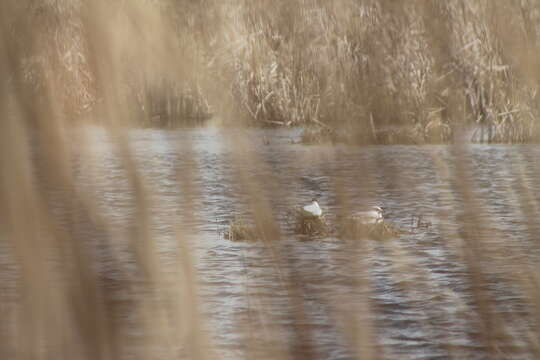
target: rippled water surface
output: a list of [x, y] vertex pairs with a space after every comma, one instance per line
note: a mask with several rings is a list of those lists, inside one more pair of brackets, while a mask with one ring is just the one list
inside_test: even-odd
[[[535, 327], [522, 289], [516, 279], [524, 264], [537, 267], [536, 223], [529, 223], [523, 203], [538, 205], [537, 159], [540, 147], [529, 145], [471, 145], [461, 151], [447, 146], [380, 146], [366, 147], [293, 144], [296, 130], [236, 130], [225, 133], [211, 128], [178, 131], [136, 130], [130, 136], [135, 161], [152, 195], [149, 200], [152, 235], [162, 264], [174, 264], [178, 251], [177, 231], [189, 235], [201, 303], [210, 340], [221, 359], [258, 358], [258, 352], [287, 353], [308, 358], [331, 359], [353, 359], [370, 345], [378, 357], [393, 359], [487, 358], [470, 264], [480, 265], [493, 322], [504, 334], [499, 351], [514, 358], [533, 358], [527, 347], [526, 335]], [[306, 241], [290, 232], [290, 210], [316, 196], [331, 223], [347, 204], [350, 212], [374, 203], [385, 207], [388, 221], [406, 232], [394, 239], [357, 241], [329, 237]], [[80, 179], [99, 202], [108, 219], [120, 229], [127, 226], [136, 208], [129, 190], [126, 171], [104, 131], [92, 129], [92, 156], [101, 172], [94, 178]], [[268, 202], [273, 218], [281, 228], [281, 238], [271, 243], [229, 241], [222, 236], [233, 216], [250, 217], [250, 194], [256, 194], [258, 201]], [[463, 251], [471, 240], [463, 218], [472, 217], [480, 224], [471, 231], [482, 239], [482, 253]], [[123, 274], [117, 271], [117, 262], [104, 260], [100, 269], [113, 286]], [[132, 260], [127, 252], [120, 262], [128, 268]], [[419, 216], [426, 226], [418, 228], [413, 225]], [[456, 166], [455, 158], [463, 155], [467, 160]], [[118, 290], [117, 298], [128, 296]]]

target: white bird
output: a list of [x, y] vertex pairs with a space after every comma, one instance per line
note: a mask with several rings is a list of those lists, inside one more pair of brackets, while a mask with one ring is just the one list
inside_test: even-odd
[[372, 209], [365, 211], [360, 211], [355, 213], [351, 215], [351, 218], [358, 221], [363, 224], [375, 224], [383, 221], [384, 217], [383, 215], [384, 211], [381, 207], [375, 205]]
[[312, 202], [301, 209], [301, 211], [304, 216], [315, 217], [320, 217], [322, 214], [322, 210], [319, 205], [316, 199], [312, 199]]

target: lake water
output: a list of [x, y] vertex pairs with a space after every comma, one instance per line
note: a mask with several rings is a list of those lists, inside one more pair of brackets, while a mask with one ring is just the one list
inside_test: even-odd
[[[482, 293], [488, 298], [491, 323], [503, 334], [495, 345], [502, 358], [535, 358], [527, 339], [537, 331], [533, 310], [518, 280], [525, 269], [538, 268], [537, 224], [528, 217], [526, 203], [536, 210], [540, 194], [537, 161], [540, 145], [470, 145], [461, 150], [446, 146], [373, 146], [367, 147], [294, 144], [298, 130], [242, 130], [190, 129], [174, 131], [137, 129], [129, 134], [133, 157], [150, 192], [151, 234], [161, 265], [173, 268], [179, 253], [176, 229], [190, 239], [201, 310], [206, 320], [206, 332], [218, 359], [269, 358], [287, 353], [291, 358], [356, 359], [371, 346], [376, 358], [399, 359], [491, 359], [486, 349], [471, 264], [479, 265], [482, 271]], [[331, 223], [346, 205], [351, 212], [373, 204], [385, 207], [387, 221], [408, 232], [387, 241], [320, 238], [308, 241], [291, 233], [290, 209], [316, 197]], [[96, 200], [109, 222], [121, 232], [129, 223], [136, 209], [123, 165], [103, 130], [90, 128], [91, 150], [98, 171], [93, 178], [85, 176], [85, 164], [75, 164], [81, 185]], [[252, 218], [251, 203], [268, 205], [268, 215], [279, 225], [280, 238], [273, 242], [231, 242], [222, 236], [234, 216]], [[123, 270], [133, 266], [133, 259], [120, 243], [113, 259], [104, 247], [98, 271], [110, 282], [112, 296], [120, 302], [129, 297], [121, 288]], [[480, 252], [469, 252], [471, 221], [479, 225]], [[16, 279], [10, 257], [2, 256], [5, 285]], [[426, 227], [414, 227], [416, 216], [426, 223]], [[127, 331], [135, 340], [140, 334], [136, 328]], [[466, 161], [456, 162], [461, 155]]]

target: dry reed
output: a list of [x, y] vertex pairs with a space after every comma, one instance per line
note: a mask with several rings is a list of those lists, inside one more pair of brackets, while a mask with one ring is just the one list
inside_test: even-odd
[[[452, 182], [453, 192], [460, 200], [459, 230], [441, 229], [447, 239], [461, 239], [445, 245], [463, 255], [475, 318], [469, 322], [483, 350], [491, 359], [511, 355], [513, 340], [485, 287], [490, 270], [488, 238], [502, 236], [491, 227], [472, 178], [468, 141], [521, 143], [538, 140], [538, 57], [540, 5], [531, 1], [494, 2], [486, 0], [441, 2], [426, 0], [412, 2], [378, 1], [166, 1], [24, 1], [0, 3], [0, 238], [2, 249], [15, 265], [16, 285], [0, 298], [0, 358], [26, 359], [217, 358], [201, 307], [200, 288], [193, 246], [197, 216], [193, 214], [201, 192], [193, 143], [166, 144], [189, 160], [174, 164], [185, 212], [169, 217], [176, 242], [172, 264], [163, 262], [152, 226], [154, 194], [135, 158], [128, 128], [135, 126], [172, 126], [209, 120], [225, 125], [222, 135], [231, 151], [232, 182], [239, 185], [239, 195], [249, 212], [281, 286], [287, 292], [290, 328], [269, 329], [273, 318], [255, 305], [248, 310], [259, 315], [234, 327], [245, 337], [245, 358], [316, 359], [315, 331], [308, 325], [310, 289], [303, 287], [304, 273], [317, 271], [316, 264], [300, 265], [297, 254], [287, 252], [275, 202], [289, 203], [294, 197], [283, 175], [273, 172], [269, 163], [259, 157], [244, 134], [231, 129], [240, 125], [278, 126], [307, 125], [318, 129], [306, 134], [306, 142], [339, 141], [366, 143], [422, 143], [454, 141], [452, 161], [446, 163], [434, 155], [439, 177]], [[365, 359], [383, 358], [377, 335], [377, 310], [370, 300], [373, 290], [368, 263], [354, 258], [353, 254], [372, 255], [368, 242], [373, 232], [355, 229], [359, 241], [338, 243], [348, 256], [329, 260], [350, 271], [352, 286], [363, 295], [341, 294], [324, 301], [352, 356]], [[93, 140], [77, 127], [86, 122], [97, 123], [106, 129], [126, 184], [118, 190], [134, 210], [120, 225], [104, 214], [102, 205], [83, 179], [96, 183], [101, 176]], [[537, 323], [526, 342], [531, 357], [539, 357], [540, 290], [535, 264], [521, 264], [512, 279], [524, 289]], [[316, 157], [293, 159], [299, 164], [310, 161], [329, 173], [330, 189], [338, 201], [338, 228], [348, 229], [347, 215], [354, 206], [348, 199], [344, 173], [327, 165], [340, 157], [338, 149], [328, 161]], [[375, 168], [398, 184], [402, 180], [386, 164], [361, 160], [354, 172], [362, 205], [370, 203], [374, 188], [369, 170]], [[537, 239], [537, 204], [531, 199], [531, 180], [516, 169], [518, 202], [525, 215], [528, 234]], [[393, 242], [384, 243], [396, 268], [426, 278], [426, 274], [416, 268], [416, 258]], [[412, 298], [420, 299], [424, 290], [412, 284], [404, 289]], [[288, 331], [291, 337], [272, 348], [266, 342]], [[398, 231], [382, 225], [381, 234], [399, 236]], [[262, 182], [251, 177], [257, 171], [267, 175]], [[249, 294], [249, 304], [261, 304], [262, 300]], [[105, 264], [117, 277], [97, 270]], [[265, 329], [262, 338], [251, 335], [259, 327]], [[311, 233], [314, 227], [310, 223], [300, 231]], [[114, 297], [117, 292], [127, 295], [123, 302]], [[443, 220], [448, 214], [441, 211], [433, 216]], [[408, 184], [399, 184], [398, 191], [406, 192]], [[447, 357], [460, 358], [450, 348]]]

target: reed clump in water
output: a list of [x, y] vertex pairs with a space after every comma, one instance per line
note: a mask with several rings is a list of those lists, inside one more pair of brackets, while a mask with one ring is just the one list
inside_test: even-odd
[[366, 223], [354, 218], [348, 218], [344, 223], [341, 233], [341, 238], [352, 239], [362, 239], [385, 240], [397, 237], [405, 232], [389, 222], [385, 221], [381, 221], [374, 223]]
[[254, 225], [250, 224], [245, 221], [238, 218], [236, 218], [230, 222], [228, 228], [224, 234], [224, 238], [233, 241], [256, 241], [261, 239], [260, 234], [257, 229]]
[[305, 235], [310, 238], [321, 237], [327, 236], [331, 234], [331, 226], [328, 221], [324, 215], [318, 216], [308, 216], [304, 214], [300, 211], [296, 211], [295, 220], [294, 230], [296, 234]]

